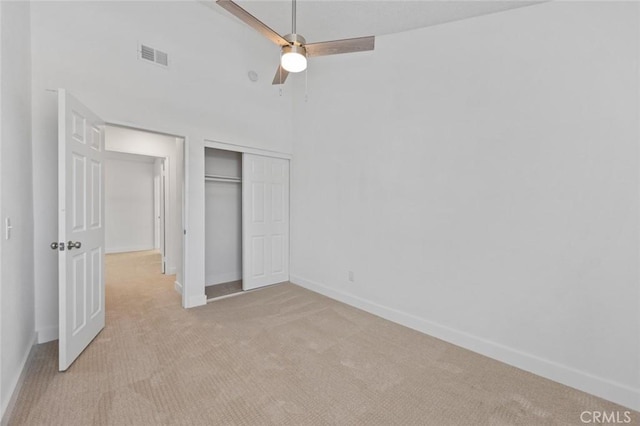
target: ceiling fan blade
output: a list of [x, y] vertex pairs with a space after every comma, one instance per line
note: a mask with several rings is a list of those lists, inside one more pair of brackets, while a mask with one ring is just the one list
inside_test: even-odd
[[363, 37], [330, 41], [308, 44], [304, 45], [308, 57], [313, 57], [347, 53], [366, 51], [374, 50], [375, 40], [375, 36], [366, 36], [368, 37]]
[[244, 9], [234, 2], [230, 0], [217, 0], [216, 3], [267, 38], [273, 42], [281, 46], [287, 46], [291, 44], [265, 24], [256, 18]]
[[284, 84], [285, 81], [289, 73], [287, 70], [286, 70], [280, 65], [277, 70], [272, 83], [273, 85]]

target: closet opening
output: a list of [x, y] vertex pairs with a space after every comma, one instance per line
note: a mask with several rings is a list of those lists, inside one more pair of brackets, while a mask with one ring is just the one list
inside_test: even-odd
[[215, 142], [206, 142], [204, 150], [205, 240], [204, 290], [207, 301], [239, 295], [248, 291], [289, 281], [289, 155]]
[[242, 222], [242, 153], [213, 148], [205, 148], [205, 294], [208, 301], [243, 293]]

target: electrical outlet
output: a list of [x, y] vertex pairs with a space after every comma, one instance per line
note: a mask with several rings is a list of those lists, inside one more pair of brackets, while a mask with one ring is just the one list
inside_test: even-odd
[[355, 282], [354, 272], [352, 271], [348, 271], [348, 280], [351, 282]]

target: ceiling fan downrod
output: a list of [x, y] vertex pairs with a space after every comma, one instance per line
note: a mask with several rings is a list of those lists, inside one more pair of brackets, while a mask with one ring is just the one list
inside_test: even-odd
[[292, 34], [296, 34], [296, 0], [292, 0]]
[[[296, 29], [297, 7], [296, 8], [297, 3], [296, 0], [292, 0], [292, 29], [291, 34], [284, 35], [283, 38], [288, 41], [295, 52], [302, 53], [302, 49], [304, 44], [306, 44], [306, 41], [304, 37], [296, 33], [297, 27]], [[287, 49], [287, 52], [290, 51], [286, 46], [283, 48]], [[304, 51], [304, 56], [306, 56], [306, 51]]]

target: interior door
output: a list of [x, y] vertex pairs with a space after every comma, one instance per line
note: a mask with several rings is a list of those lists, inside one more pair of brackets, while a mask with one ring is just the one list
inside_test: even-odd
[[104, 122], [65, 90], [58, 90], [58, 155], [59, 227], [58, 231], [59, 269], [59, 371], [65, 371], [105, 326], [104, 274], [104, 248], [105, 244], [104, 221]]
[[244, 153], [243, 158], [242, 178], [243, 208], [243, 289], [248, 290], [289, 280], [289, 160]]

